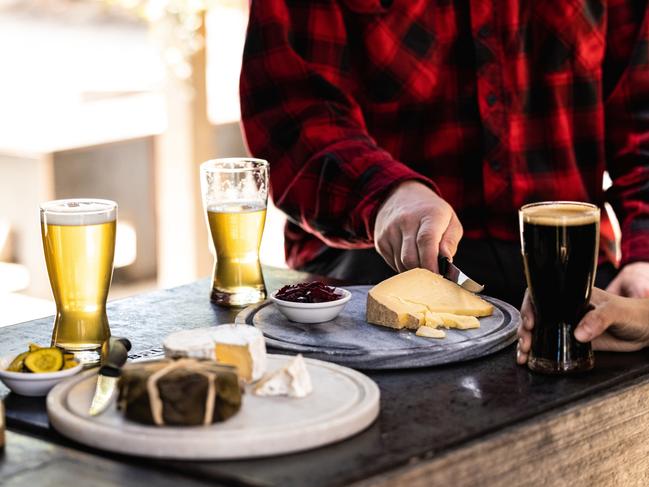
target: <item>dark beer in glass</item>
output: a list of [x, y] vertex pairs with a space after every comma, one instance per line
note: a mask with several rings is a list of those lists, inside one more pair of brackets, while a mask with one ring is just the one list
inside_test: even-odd
[[543, 202], [523, 206], [519, 212], [522, 252], [528, 288], [534, 305], [535, 320], [528, 366], [531, 370], [544, 373], [561, 373], [588, 370], [594, 366], [594, 357], [590, 343], [579, 343], [574, 336], [574, 330], [588, 308], [596, 271], [598, 252], [600, 211], [598, 207], [587, 203], [573, 202]]

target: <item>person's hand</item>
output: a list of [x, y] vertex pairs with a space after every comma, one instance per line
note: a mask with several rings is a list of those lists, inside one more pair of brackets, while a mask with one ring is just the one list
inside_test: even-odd
[[430, 189], [421, 183], [414, 181], [406, 181], [398, 186], [380, 207], [375, 221], [374, 240], [377, 251], [392, 268], [399, 272], [418, 267], [422, 267], [438, 273], [437, 257], [439, 253], [452, 259], [463, 233], [462, 225], [450, 205]]
[[606, 290], [609, 292], [622, 296], [641, 298], [649, 297], [649, 262], [634, 262], [623, 267], [615, 278], [609, 285]]
[[[649, 299], [636, 299], [617, 296], [594, 287], [590, 303], [594, 308], [585, 315], [575, 330], [575, 338], [583, 343], [592, 341], [593, 350], [620, 351], [634, 351], [639, 350], [649, 345]], [[522, 365], [526, 364], [531, 346], [531, 338], [534, 325], [534, 310], [528, 289], [521, 310], [522, 321], [518, 331], [517, 362]]]

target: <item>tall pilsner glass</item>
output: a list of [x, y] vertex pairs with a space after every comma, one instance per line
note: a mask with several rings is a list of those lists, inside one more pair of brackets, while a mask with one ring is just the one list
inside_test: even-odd
[[211, 297], [213, 302], [226, 306], [243, 306], [261, 301], [266, 298], [266, 291], [259, 259], [259, 252], [266, 214], [268, 191], [268, 163], [264, 160], [249, 158], [228, 158], [207, 161], [201, 165], [201, 185], [204, 205], [216, 256]]
[[52, 338], [52, 345], [74, 354], [76, 359], [85, 364], [99, 363], [102, 343], [109, 338], [110, 333], [106, 310], [106, 302], [112, 276], [116, 229], [117, 205], [114, 201], [94, 199], [69, 199], [46, 202], [40, 208], [42, 240], [49, 277], [57, 309]]
[[561, 373], [591, 369], [594, 365], [594, 357], [590, 343], [579, 343], [574, 336], [574, 330], [588, 308], [596, 271], [598, 252], [600, 211], [598, 207], [587, 203], [573, 202], [543, 202], [523, 206], [519, 213], [522, 251], [528, 287], [534, 304], [535, 322], [528, 365], [531, 370], [546, 373]]

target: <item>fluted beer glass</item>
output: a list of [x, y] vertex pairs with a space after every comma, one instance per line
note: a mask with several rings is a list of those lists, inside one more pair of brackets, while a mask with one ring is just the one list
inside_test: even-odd
[[596, 271], [598, 252], [600, 211], [598, 207], [587, 203], [575, 202], [543, 202], [523, 206], [520, 211], [521, 243], [527, 283], [534, 304], [535, 324], [528, 364], [530, 370], [546, 373], [561, 373], [591, 369], [594, 365], [594, 357], [590, 343], [580, 343], [574, 336], [575, 329], [588, 308]]
[[265, 160], [250, 158], [227, 158], [207, 161], [201, 165], [201, 184], [204, 207], [216, 257], [214, 267], [211, 300], [218, 304], [226, 306], [243, 306], [261, 301], [266, 298], [266, 291], [259, 258], [259, 251], [265, 222], [268, 192], [268, 164]]
[[49, 278], [57, 309], [52, 338], [52, 345], [74, 354], [76, 359], [85, 364], [99, 363], [102, 343], [109, 338], [110, 333], [106, 310], [106, 303], [112, 276], [116, 229], [117, 205], [114, 201], [94, 199], [68, 199], [46, 202], [40, 206], [41, 230], [45, 257]]

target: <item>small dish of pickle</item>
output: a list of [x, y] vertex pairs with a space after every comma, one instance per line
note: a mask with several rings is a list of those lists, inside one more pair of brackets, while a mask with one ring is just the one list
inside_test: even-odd
[[14, 393], [27, 396], [45, 396], [53, 386], [62, 380], [75, 374], [82, 370], [83, 366], [73, 358], [73, 354], [66, 354], [60, 349], [53, 347], [44, 347], [34, 344], [30, 344], [28, 350], [0, 358], [0, 380]]

